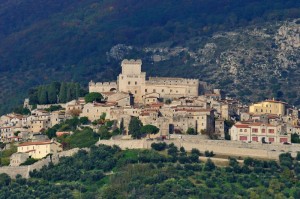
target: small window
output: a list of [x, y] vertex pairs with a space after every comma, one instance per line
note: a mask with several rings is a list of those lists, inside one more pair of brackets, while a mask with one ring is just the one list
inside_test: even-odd
[[130, 85], [130, 81], [128, 81], [128, 85]]
[[137, 81], [135, 81], [135, 85], [137, 85]]
[[137, 91], [135, 89], [135, 94], [137, 94]]
[[146, 94], [147, 93], [147, 89], [145, 89]]

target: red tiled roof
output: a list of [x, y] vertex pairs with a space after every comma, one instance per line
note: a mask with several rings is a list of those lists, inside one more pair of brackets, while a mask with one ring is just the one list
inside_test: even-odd
[[234, 126], [238, 128], [251, 128], [246, 124], [235, 124]]
[[50, 141], [38, 142], [26, 142], [18, 145], [20, 146], [24, 146], [37, 145], [42, 145], [49, 144], [53, 143], [53, 142], [49, 140]]

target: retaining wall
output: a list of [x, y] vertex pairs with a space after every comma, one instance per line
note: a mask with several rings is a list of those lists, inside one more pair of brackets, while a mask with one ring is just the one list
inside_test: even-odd
[[[300, 145], [278, 145], [253, 143], [244, 143], [228, 141], [204, 140], [184, 140], [178, 139], [176, 140], [165, 140], [166, 144], [174, 143], [178, 148], [182, 146], [189, 152], [193, 148], [199, 149], [202, 152], [207, 151], [212, 151], [217, 154], [247, 157], [247, 156], [256, 158], [273, 159], [278, 160], [281, 153], [287, 152], [291, 152], [294, 157], [297, 151], [300, 151]], [[115, 145], [119, 146], [122, 149], [150, 149], [152, 143], [158, 141], [136, 140], [101, 140], [96, 144], [103, 144], [112, 146]]]
[[[15, 178], [19, 173], [23, 178], [27, 178], [31, 177], [29, 175], [30, 171], [36, 170], [40, 170], [43, 166], [47, 166], [51, 161], [53, 164], [57, 164], [58, 163], [60, 158], [63, 157], [67, 157], [72, 156], [80, 150], [79, 148], [75, 148], [70, 150], [59, 152], [61, 153], [53, 154], [52, 157], [52, 161], [49, 156], [44, 159], [42, 159], [31, 165], [25, 166], [6, 166], [0, 167], [0, 173], [4, 173], [8, 174], [11, 178]], [[86, 148], [82, 148], [82, 150], [84, 150], [88, 151], [91, 149]]]

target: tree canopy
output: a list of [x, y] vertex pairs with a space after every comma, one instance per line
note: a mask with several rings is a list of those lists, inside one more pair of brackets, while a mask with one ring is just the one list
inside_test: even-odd
[[142, 134], [148, 134], [150, 137], [150, 134], [156, 134], [158, 133], [160, 129], [153, 125], [149, 124], [148, 125], [142, 126], [140, 131], [141, 131]]
[[130, 121], [128, 129], [129, 129], [129, 133], [132, 137], [132, 138], [136, 139], [140, 139], [142, 136], [142, 134], [141, 129], [143, 125], [141, 121], [136, 117], [132, 117]]
[[87, 103], [98, 102], [102, 102], [100, 101], [104, 98], [103, 97], [100, 93], [95, 92], [91, 92], [91, 93], [86, 94], [84, 98], [85, 98], [85, 102]]

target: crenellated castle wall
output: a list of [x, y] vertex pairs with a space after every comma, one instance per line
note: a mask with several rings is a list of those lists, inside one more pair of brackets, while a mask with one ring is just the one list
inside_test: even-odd
[[118, 87], [117, 82], [98, 82], [96, 83], [92, 81], [90, 81], [89, 84], [89, 90], [90, 94], [92, 92], [100, 92], [98, 93], [105, 92], [110, 92], [116, 90], [118, 90]]
[[146, 73], [141, 71], [142, 61], [140, 60], [126, 60], [126, 59], [121, 62], [122, 72], [118, 77], [117, 82], [113, 82], [95, 83], [91, 81], [89, 84], [89, 92], [109, 92], [115, 90], [121, 92], [131, 92], [134, 96], [135, 102], [143, 103], [143, 96], [147, 94], [154, 93], [158, 93], [161, 98], [170, 98], [170, 99], [182, 97], [197, 96], [199, 95], [199, 79], [172, 78], [166, 77], [149, 77], [149, 80], [146, 80]]

